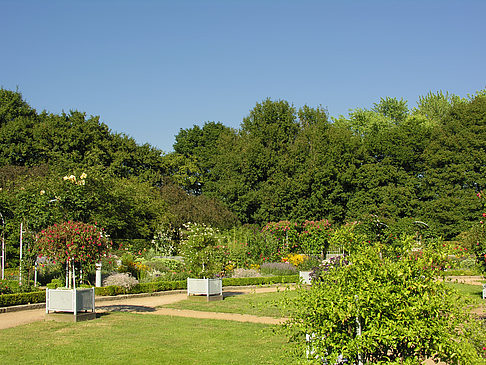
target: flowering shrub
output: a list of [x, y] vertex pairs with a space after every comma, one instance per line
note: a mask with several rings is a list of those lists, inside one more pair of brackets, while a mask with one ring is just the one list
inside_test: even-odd
[[225, 257], [227, 253], [221, 243], [221, 236], [218, 230], [204, 224], [188, 223], [184, 225], [185, 231], [182, 233], [185, 237], [181, 243], [181, 248], [180, 252], [184, 259], [184, 263], [191, 276], [200, 277], [213, 277], [222, 273], [225, 265]]
[[313, 269], [310, 275], [313, 280], [320, 280], [322, 276], [331, 270], [340, 268], [349, 265], [349, 262], [345, 256], [344, 255], [342, 256], [337, 256], [333, 257], [328, 260], [325, 261], [320, 265], [314, 268]]
[[125, 291], [129, 291], [131, 289], [136, 285], [139, 283], [138, 280], [133, 277], [128, 273], [117, 273], [109, 276], [103, 281], [103, 286], [119, 286], [125, 289]]
[[0, 295], [6, 294], [10, 294], [14, 293], [14, 288], [13, 290], [12, 285], [9, 281], [5, 280], [0, 280]]
[[101, 259], [105, 255], [107, 255], [111, 247], [111, 241], [104, 235], [103, 230], [93, 225], [80, 222], [69, 222], [59, 224], [55, 224], [40, 232], [37, 236], [37, 241], [36, 246], [39, 257], [45, 256], [55, 263], [60, 262], [62, 263], [72, 261], [85, 265], [93, 264]]
[[288, 221], [281, 221], [277, 222], [270, 222], [265, 225], [262, 229], [262, 234], [269, 235], [276, 239], [278, 243], [277, 255], [280, 258], [285, 255], [289, 252], [295, 251], [298, 247], [298, 227], [297, 223], [293, 223]]
[[331, 225], [328, 220], [321, 220], [319, 221], [306, 221], [304, 222], [300, 236], [301, 247], [303, 251], [307, 254], [314, 255], [324, 254], [329, 246], [329, 240], [331, 236], [332, 232]]
[[286, 256], [282, 258], [282, 262], [286, 262], [291, 264], [297, 267], [303, 263], [306, 257], [306, 256], [302, 254], [291, 253]]
[[[474, 238], [473, 247], [474, 253], [476, 257], [476, 260], [481, 267], [483, 273], [486, 272], [486, 234], [485, 227], [486, 213], [483, 211], [481, 219], [477, 225], [473, 228], [473, 232]], [[485, 197], [485, 193], [482, 191], [477, 195], [483, 205], [483, 209], [486, 207], [484, 201]]]

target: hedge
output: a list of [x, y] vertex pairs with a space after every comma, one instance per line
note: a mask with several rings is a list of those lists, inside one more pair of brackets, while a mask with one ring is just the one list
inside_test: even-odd
[[[185, 281], [163, 281], [147, 283], [140, 283], [136, 285], [128, 291], [119, 286], [111, 286], [95, 288], [95, 295], [100, 296], [113, 296], [127, 294], [151, 293], [172, 290], [178, 290], [187, 288], [187, 282]], [[285, 283], [295, 283], [299, 281], [299, 275], [292, 275], [290, 276], [260, 277], [242, 278], [223, 278], [223, 286], [234, 286], [259, 285]], [[45, 302], [45, 291], [38, 291], [36, 292], [0, 295], [0, 307], [10, 306], [31, 303], [36, 303]]]
[[235, 286], [256, 285], [274, 284], [283, 283], [295, 283], [299, 282], [299, 275], [289, 275], [285, 276], [263, 277], [239, 278], [223, 278], [223, 286]]
[[118, 286], [113, 286], [101, 287], [95, 288], [95, 294], [99, 296], [113, 296], [125, 294], [132, 294], [149, 293], [172, 290], [183, 289], [187, 287], [187, 281], [158, 281], [160, 282], [141, 283], [137, 284], [132, 288], [130, 290], [126, 290], [122, 287]]
[[8, 294], [0, 295], [0, 307], [28, 304], [31, 303], [40, 303], [45, 302], [46, 298], [45, 295], [45, 291], [35, 291], [37, 292], [18, 293], [12, 294]]

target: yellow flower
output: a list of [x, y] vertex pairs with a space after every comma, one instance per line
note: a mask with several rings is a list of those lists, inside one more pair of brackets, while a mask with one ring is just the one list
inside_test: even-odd
[[40, 193], [40, 195], [44, 195], [45, 194], [45, 190], [41, 190]]
[[80, 179], [84, 180], [85, 178], [86, 180], [87, 175], [84, 171], [80, 176]]

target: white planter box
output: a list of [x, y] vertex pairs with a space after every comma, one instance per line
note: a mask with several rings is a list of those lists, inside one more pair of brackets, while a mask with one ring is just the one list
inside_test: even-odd
[[46, 289], [46, 314], [50, 311], [71, 312], [76, 315], [81, 311], [86, 311], [90, 310], [94, 313], [95, 309], [95, 288], [84, 288], [82, 289]]
[[222, 279], [203, 279], [187, 278], [187, 295], [205, 295], [208, 297], [212, 295], [218, 295], [222, 296]]
[[301, 279], [304, 284], [311, 285], [311, 280], [310, 273], [311, 275], [312, 271], [301, 271], [300, 270], [299, 275]]

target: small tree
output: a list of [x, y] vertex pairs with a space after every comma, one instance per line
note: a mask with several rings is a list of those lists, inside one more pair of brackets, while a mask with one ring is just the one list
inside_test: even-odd
[[[111, 247], [112, 243], [103, 232], [103, 230], [94, 225], [78, 222], [73, 222], [70, 221], [59, 224], [55, 224], [40, 232], [37, 237], [36, 249], [40, 258], [44, 256], [48, 258], [54, 263], [58, 263], [65, 264], [70, 277], [72, 277], [72, 285], [75, 286], [75, 267], [87, 269], [92, 266], [108, 253]], [[71, 287], [71, 281], [70, 279], [67, 286]]]
[[188, 223], [184, 225], [186, 230], [182, 233], [185, 237], [181, 243], [181, 247], [180, 251], [184, 259], [184, 263], [188, 271], [193, 275], [199, 278], [211, 278], [223, 272], [224, 264], [224, 249], [221, 245], [221, 238], [218, 230], [204, 224]]
[[[292, 319], [287, 325], [288, 332], [295, 338], [301, 351], [310, 350], [316, 358], [327, 359], [328, 363], [334, 364], [341, 355], [352, 363], [379, 364], [401, 363], [414, 364], [429, 358], [439, 358], [449, 364], [473, 364], [480, 361], [484, 338], [479, 329], [479, 322], [466, 312], [462, 299], [441, 282], [436, 282], [434, 264], [439, 258], [436, 254], [411, 252], [399, 259], [382, 257], [379, 247], [370, 245], [350, 255], [348, 266], [337, 265], [322, 273], [319, 281], [315, 281], [310, 289], [301, 290]], [[305, 334], [312, 337], [311, 343], [304, 342]]]

